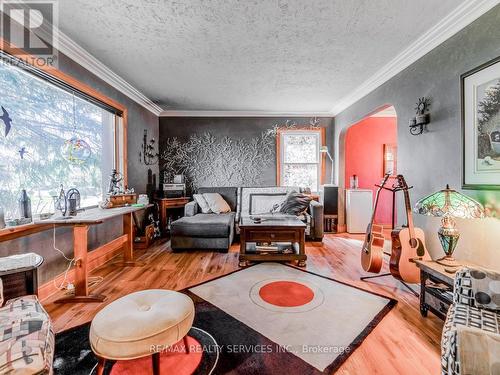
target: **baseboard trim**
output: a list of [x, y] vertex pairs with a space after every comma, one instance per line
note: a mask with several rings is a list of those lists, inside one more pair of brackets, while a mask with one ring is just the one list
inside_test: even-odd
[[[128, 238], [128, 235], [123, 235], [93, 250], [88, 253], [88, 270], [89, 272], [108, 262], [121, 253], [122, 249]], [[46, 283], [38, 287], [38, 296], [41, 301], [43, 301], [50, 297], [60, 290], [55, 285], [60, 285], [64, 279], [64, 273], [62, 273]], [[75, 271], [73, 267], [67, 274], [67, 280], [73, 281], [75, 277]]]

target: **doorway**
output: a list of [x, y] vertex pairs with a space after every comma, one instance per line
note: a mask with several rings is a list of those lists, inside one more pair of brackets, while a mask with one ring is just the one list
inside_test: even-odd
[[[354, 175], [357, 177], [357, 189], [371, 190], [374, 201], [377, 189], [376, 185], [380, 184], [385, 174], [390, 173], [390, 177], [386, 185], [391, 187], [397, 174], [397, 115], [394, 106], [387, 106], [367, 116], [360, 121], [347, 128], [344, 137], [344, 159], [343, 188], [350, 189]], [[393, 198], [391, 192], [383, 190], [380, 195], [378, 206], [374, 221], [377, 224], [383, 225], [389, 232], [393, 225]], [[371, 217], [371, 210], [369, 216]]]

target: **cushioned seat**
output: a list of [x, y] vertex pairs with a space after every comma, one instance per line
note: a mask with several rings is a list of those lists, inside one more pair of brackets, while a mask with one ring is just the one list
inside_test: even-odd
[[0, 374], [33, 374], [44, 375], [53, 373], [52, 363], [54, 352], [54, 335], [50, 319], [35, 295], [30, 295], [8, 301], [4, 307], [0, 308]]
[[93, 319], [90, 330], [90, 341], [92, 349], [96, 355], [104, 359], [121, 360], [133, 359], [152, 355], [155, 347], [160, 351], [177, 342], [186, 336], [192, 325], [194, 318], [194, 305], [192, 300], [184, 294], [167, 290], [146, 290], [133, 293], [123, 297], [113, 302], [100, 311]]
[[220, 214], [198, 214], [194, 216], [180, 218], [172, 223], [172, 236], [182, 236], [197, 237], [212, 238], [229, 237], [235, 222], [235, 212]]

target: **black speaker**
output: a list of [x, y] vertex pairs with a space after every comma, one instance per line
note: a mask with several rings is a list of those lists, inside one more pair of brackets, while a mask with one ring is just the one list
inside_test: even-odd
[[338, 186], [330, 185], [322, 185], [322, 192], [321, 196], [324, 208], [324, 215], [338, 215]]

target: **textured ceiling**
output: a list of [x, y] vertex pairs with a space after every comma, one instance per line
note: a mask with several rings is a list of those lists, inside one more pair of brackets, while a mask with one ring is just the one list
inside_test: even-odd
[[337, 100], [348, 94], [394, 57], [408, 45], [463, 2], [456, 0], [242, 0], [65, 0], [59, 2], [59, 27], [69, 36], [111, 69], [164, 108], [171, 110], [216, 110], [297, 112], [330, 111]]

